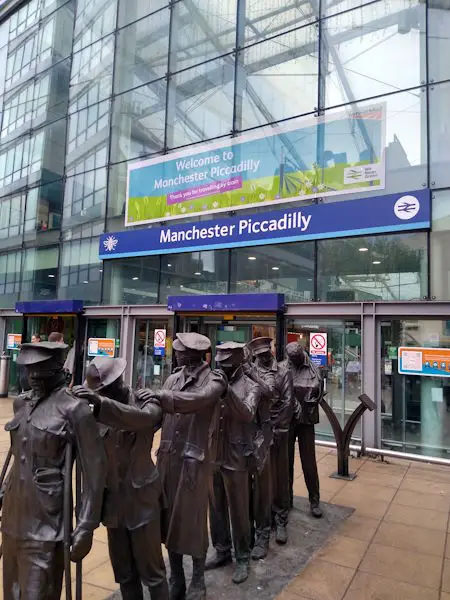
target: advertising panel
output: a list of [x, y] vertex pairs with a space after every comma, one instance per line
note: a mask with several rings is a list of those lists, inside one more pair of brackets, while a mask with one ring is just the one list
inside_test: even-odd
[[178, 152], [131, 164], [128, 169], [125, 225], [130, 226], [190, 217], [280, 204], [305, 199], [365, 191], [369, 189], [385, 189], [384, 149], [385, 145], [385, 105], [381, 104], [359, 112], [342, 111], [336, 114], [292, 121], [282, 126], [265, 128], [218, 142], [197, 146]]
[[115, 354], [116, 340], [113, 338], [89, 338], [88, 343], [88, 355], [91, 357], [96, 357], [100, 356], [114, 358]]
[[409, 375], [429, 376], [438, 377], [450, 377], [450, 348], [403, 347], [398, 348], [398, 370], [400, 374]]
[[349, 201], [310, 205], [262, 213], [178, 224], [173, 226], [157, 227], [103, 234], [99, 239], [99, 259], [178, 253], [244, 246], [253, 246], [289, 242], [344, 237], [401, 231], [409, 231], [430, 228], [430, 191], [426, 189], [413, 192], [358, 199]]
[[20, 345], [22, 341], [22, 336], [23, 335], [19, 334], [9, 333], [11, 334], [7, 334], [7, 349], [10, 350], [18, 350]]

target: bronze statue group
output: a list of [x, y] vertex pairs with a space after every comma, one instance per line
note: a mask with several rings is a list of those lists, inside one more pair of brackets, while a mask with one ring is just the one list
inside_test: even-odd
[[[143, 600], [143, 585], [148, 588], [151, 600], [200, 600], [206, 598], [205, 571], [231, 563], [234, 549], [235, 568], [232, 579], [236, 585], [247, 580], [251, 560], [265, 560], [273, 528], [277, 544], [286, 544], [289, 512], [293, 505], [294, 453], [297, 440], [313, 517], [322, 517], [314, 442], [314, 426], [318, 421], [318, 406], [322, 393], [321, 377], [298, 342], [287, 344], [285, 361], [277, 362], [271, 353], [271, 338], [255, 338], [246, 346], [231, 341], [217, 346], [214, 371], [204, 359], [211, 340], [197, 333], [179, 333], [173, 343], [177, 367], [159, 391], [130, 389], [124, 382], [125, 359], [95, 358], [88, 366], [84, 385], [67, 390], [63, 369], [67, 346], [61, 343], [22, 344], [17, 363], [25, 366], [31, 390], [14, 400], [14, 417], [5, 427], [10, 432], [13, 463], [1, 487], [4, 600], [60, 600], [66, 559], [79, 563], [91, 550], [94, 531], [102, 521], [107, 529], [109, 552], [114, 574], [124, 600]], [[82, 485], [75, 527], [72, 533], [72, 511], [65, 510], [73, 456], [81, 467]], [[161, 436], [156, 467], [151, 457], [154, 435], [161, 427]], [[192, 578], [187, 585], [183, 563], [183, 556], [192, 557]], [[167, 547], [170, 565], [168, 584], [161, 543]], [[208, 513], [214, 554], [208, 561]]]

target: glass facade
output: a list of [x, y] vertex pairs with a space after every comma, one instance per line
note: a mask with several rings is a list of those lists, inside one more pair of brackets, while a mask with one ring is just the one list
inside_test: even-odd
[[[163, 303], [172, 291], [204, 292], [277, 291], [285, 293], [288, 302], [314, 301], [450, 299], [450, 285], [443, 255], [446, 240], [445, 209], [450, 192], [448, 161], [450, 78], [450, 7], [434, 0], [308, 1], [301, 4], [276, 0], [229, 0], [219, 5], [211, 0], [109, 0], [30, 0], [0, 23], [0, 264], [15, 265], [0, 275], [0, 285], [6, 286], [0, 303], [12, 309], [17, 299], [82, 297], [89, 304]], [[433, 190], [433, 231], [428, 233], [320, 241], [227, 251], [121, 260], [102, 266], [96, 257], [96, 243], [101, 232], [123, 229], [127, 170], [129, 162], [269, 124], [340, 110], [361, 110], [375, 101], [385, 103], [387, 119], [386, 158], [386, 194], [429, 187]], [[343, 194], [326, 201], [344, 201], [352, 197]], [[356, 141], [363, 151], [364, 136], [358, 134]]]

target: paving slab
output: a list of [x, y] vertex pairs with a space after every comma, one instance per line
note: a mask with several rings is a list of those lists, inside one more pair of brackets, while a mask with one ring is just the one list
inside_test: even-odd
[[[272, 537], [268, 557], [263, 561], [251, 561], [251, 573], [249, 578], [245, 583], [238, 585], [233, 584], [231, 580], [233, 569], [232, 565], [206, 573], [206, 580], [208, 597], [217, 600], [255, 600], [272, 600], [304, 569], [317, 551], [321, 549], [333, 533], [338, 529], [339, 525], [353, 513], [353, 509], [331, 504], [323, 503], [324, 517], [320, 519], [314, 519], [309, 513], [309, 504], [307, 499], [295, 497], [294, 508], [291, 512], [288, 528], [288, 544], [284, 546], [278, 546]], [[186, 557], [185, 562], [186, 577], [189, 582], [191, 570], [191, 560]], [[121, 593], [117, 592], [110, 596], [110, 600], [121, 600]], [[148, 599], [150, 595], [146, 594], [144, 598]]]

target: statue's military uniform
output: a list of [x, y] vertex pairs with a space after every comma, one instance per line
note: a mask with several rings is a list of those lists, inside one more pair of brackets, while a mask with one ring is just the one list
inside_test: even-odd
[[[14, 461], [5, 483], [1, 526], [3, 542], [3, 583], [5, 600], [13, 600], [19, 596], [23, 600], [60, 600], [64, 564], [63, 545], [63, 522], [64, 470], [66, 446], [72, 444], [83, 473], [83, 490], [77, 525], [73, 538], [74, 545], [72, 558], [78, 560], [89, 551], [93, 530], [99, 525], [105, 478], [105, 458], [96, 423], [88, 404], [67, 392], [62, 369], [65, 345], [52, 343], [22, 344], [18, 363], [27, 367], [32, 391], [15, 403], [15, 415], [5, 428], [10, 434]], [[81, 554], [75, 549], [80, 547], [81, 538], [85, 539]]]

